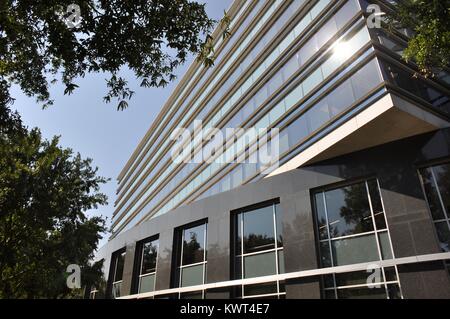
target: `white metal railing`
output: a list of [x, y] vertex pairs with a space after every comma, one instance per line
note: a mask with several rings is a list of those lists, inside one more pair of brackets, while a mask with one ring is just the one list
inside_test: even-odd
[[145, 293], [124, 296], [117, 299], [138, 299], [149, 298], [160, 295], [165, 295], [177, 293], [193, 292], [195, 291], [211, 289], [230, 287], [243, 285], [256, 284], [300, 278], [338, 273], [344, 273], [356, 271], [364, 271], [375, 266], [382, 267], [390, 267], [399, 265], [419, 263], [443, 260], [450, 260], [450, 252], [445, 253], [440, 253], [398, 258], [387, 260], [369, 262], [349, 265], [332, 267], [309, 270], [260, 277], [245, 279], [233, 280], [194, 286], [168, 289]]

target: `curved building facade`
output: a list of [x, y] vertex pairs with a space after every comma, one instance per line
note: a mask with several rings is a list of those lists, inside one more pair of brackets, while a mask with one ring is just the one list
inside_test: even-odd
[[[284, 298], [337, 298], [370, 297], [391, 298], [450, 297], [450, 285], [447, 261], [450, 257], [450, 130], [449, 74], [444, 70], [435, 79], [413, 77], [417, 69], [400, 58], [409, 36], [408, 30], [387, 30], [377, 10], [393, 10], [392, 1], [336, 0], [256, 0], [235, 1], [229, 9], [231, 36], [222, 39], [220, 27], [215, 32], [215, 66], [207, 68], [195, 61], [180, 82], [119, 176], [117, 197], [110, 241], [96, 256], [105, 259], [106, 295], [110, 297], [141, 298], [250, 298], [261, 297]], [[367, 280], [368, 268], [373, 270], [375, 288]]]

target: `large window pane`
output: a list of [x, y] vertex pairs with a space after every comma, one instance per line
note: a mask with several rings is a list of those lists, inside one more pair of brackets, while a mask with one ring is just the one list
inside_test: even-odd
[[156, 264], [158, 248], [158, 241], [156, 240], [157, 241], [148, 242], [143, 245], [142, 263], [141, 274], [141, 275], [150, 273], [155, 272], [156, 268]]
[[186, 287], [195, 285], [199, 285], [203, 284], [203, 264], [200, 265], [187, 267], [182, 269], [181, 280], [181, 287]]
[[332, 241], [332, 246], [333, 260], [334, 266], [338, 266], [358, 263], [362, 263], [367, 262], [376, 261], [380, 259], [378, 252], [377, 246], [376, 239], [375, 235], [364, 235], [345, 239]]
[[332, 238], [372, 231], [373, 229], [373, 223], [371, 218], [371, 214], [365, 183], [358, 184], [339, 189], [333, 190], [325, 193], [328, 216], [328, 220], [330, 231], [330, 235]]
[[204, 224], [199, 226], [184, 230], [183, 233], [183, 265], [187, 265], [204, 261], [205, 237], [206, 228], [206, 224]]
[[270, 249], [275, 247], [274, 228], [274, 223], [273, 206], [269, 206], [253, 211], [244, 213], [244, 253], [248, 253], [253, 252]]
[[330, 120], [330, 114], [327, 102], [326, 100], [322, 100], [312, 108], [306, 112], [306, 115], [305, 115], [308, 120], [308, 122], [311, 132], [313, 132]]
[[155, 283], [155, 274], [150, 274], [152, 275], [147, 275], [140, 278], [139, 293], [151, 292], [154, 291]]
[[244, 270], [245, 278], [250, 278], [262, 276], [272, 275], [276, 274], [276, 257], [275, 252], [270, 252], [268, 253], [258, 254], [244, 257]]
[[382, 81], [378, 66], [378, 60], [373, 60], [362, 68], [352, 77], [351, 82], [354, 90], [355, 98], [359, 99], [366, 95], [370, 91], [376, 87]]
[[291, 123], [287, 128], [289, 141], [289, 146], [292, 148], [309, 134], [308, 124], [305, 116], [300, 116], [302, 117], [298, 118]]
[[355, 100], [350, 80], [347, 80], [339, 86], [339, 88], [330, 93], [330, 94], [326, 99], [329, 106], [332, 118], [338, 115], [353, 104]]
[[114, 281], [121, 281], [123, 276], [124, 263], [125, 259], [125, 252], [119, 254], [117, 254], [115, 275], [114, 276]]

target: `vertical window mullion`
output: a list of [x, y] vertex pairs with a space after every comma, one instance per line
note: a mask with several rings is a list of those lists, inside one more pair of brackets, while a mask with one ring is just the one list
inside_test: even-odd
[[[242, 213], [240, 214], [241, 224], [240, 230], [241, 234], [241, 275], [241, 279], [244, 279], [244, 217], [243, 219], [244, 213]], [[244, 296], [244, 285], [242, 285], [241, 287], [241, 291], [242, 299]]]
[[[278, 251], [278, 242], [276, 224], [276, 215], [275, 204], [272, 205], [273, 213], [273, 227], [274, 231], [275, 249], [275, 259], [276, 273], [278, 276], [279, 272]], [[279, 280], [277, 280], [277, 291], [278, 295], [280, 293], [279, 288]]]
[[[203, 284], [207, 283], [206, 282], [206, 266], [207, 244], [207, 230], [208, 228], [206, 222], [204, 225], [203, 247], [204, 245], [203, 263]], [[205, 296], [205, 291], [203, 288], [202, 293], [202, 297], [204, 300]]]
[[[387, 233], [390, 247], [393, 260], [394, 259], [396, 259], [391, 237], [390, 233], [389, 224], [387, 219], [386, 208], [385, 210], [384, 200], [381, 191], [381, 187], [378, 179], [376, 179], [376, 181], [378, 189], [380, 195], [380, 199], [384, 215]], [[399, 288], [401, 298], [403, 298], [402, 288], [401, 287], [401, 283], [399, 279], [399, 277], [398, 268], [396, 264], [394, 267], [398, 286]], [[385, 281], [387, 281], [386, 277], [385, 279], [384, 277]]]
[[[328, 210], [326, 200], [325, 192], [322, 192], [322, 197], [324, 206], [326, 222], [327, 234], [328, 240], [327, 238], [329, 248], [331, 265], [334, 267], [334, 261], [331, 243], [331, 235], [329, 227]], [[333, 278], [334, 290], [335, 294], [335, 298], [338, 299], [337, 288], [336, 277], [335, 273], [332, 274]], [[320, 240], [319, 242], [319, 248], [320, 246]]]
[[[379, 256], [379, 260], [382, 261], [383, 259], [382, 250], [381, 252], [381, 247], [378, 235], [379, 233], [375, 222], [375, 218], [370, 191], [367, 180], [366, 182], [365, 180], [365, 186], [367, 194], [369, 204], [369, 208], [371, 212], [371, 216], [372, 222], [374, 229], [375, 238], [377, 245], [378, 252]], [[383, 280], [384, 284], [383, 284], [386, 294], [388, 300], [389, 298], [389, 294], [386, 282], [386, 278], [385, 274], [384, 267], [380, 267], [383, 275]], [[380, 193], [380, 197], [381, 199], [381, 195]]]
[[144, 258], [145, 244], [144, 242], [142, 246], [141, 256], [141, 260], [139, 274], [140, 274], [138, 282], [138, 293], [140, 292], [142, 277], [142, 271]]
[[[184, 244], [185, 230], [184, 228], [181, 232], [181, 253], [180, 258], [179, 275], [179, 282], [178, 286], [181, 287], [182, 287], [182, 280], [183, 262]], [[181, 293], [179, 293], [179, 298], [181, 298]]]

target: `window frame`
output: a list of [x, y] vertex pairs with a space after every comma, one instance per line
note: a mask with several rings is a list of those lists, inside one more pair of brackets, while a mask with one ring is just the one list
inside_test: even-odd
[[[231, 249], [231, 274], [234, 279], [241, 278], [245, 278], [245, 257], [262, 255], [270, 253], [274, 253], [275, 259], [275, 274], [280, 274], [280, 261], [281, 255], [284, 259], [284, 242], [280, 246], [278, 242], [278, 236], [283, 231], [278, 229], [277, 216], [281, 219], [280, 212], [276, 210], [280, 205], [280, 199], [274, 199], [243, 208], [233, 211], [231, 216], [232, 220], [231, 226], [232, 224], [231, 238], [230, 242], [232, 246]], [[244, 246], [244, 214], [270, 207], [272, 208], [272, 222], [274, 241], [274, 247], [268, 249], [245, 253]], [[246, 295], [245, 290], [251, 286], [257, 286], [255, 285], [240, 285], [235, 288], [241, 290], [237, 293], [241, 299], [247, 299], [273, 297], [283, 298], [286, 294], [285, 289], [279, 289], [286, 284], [282, 281], [276, 280], [278, 281], [264, 283], [260, 285], [276, 284], [276, 292], [256, 295]], [[236, 267], [238, 258], [240, 261], [240, 276], [237, 274]], [[240, 237], [240, 252], [237, 251], [238, 240]]]
[[[446, 223], [450, 233], [450, 212], [445, 205], [438, 182], [436, 178], [436, 174], [434, 168], [439, 166], [448, 165], [450, 168], [450, 158], [447, 158], [436, 161], [429, 162], [425, 164], [421, 165], [417, 168], [417, 172], [419, 179], [424, 198], [426, 202], [429, 213], [430, 219], [433, 224], [436, 241], [441, 250], [440, 241], [436, 225], [439, 223]], [[437, 219], [435, 220], [432, 213], [430, 204], [427, 193], [425, 187], [424, 180], [422, 175], [422, 171], [428, 169], [431, 171], [432, 180], [439, 200], [439, 204], [443, 214], [445, 218]], [[446, 263], [450, 276], [450, 259]]]
[[[135, 265], [133, 279], [134, 283], [133, 284], [133, 289], [135, 293], [140, 293], [142, 278], [152, 275], [154, 276], [154, 283], [153, 292], [156, 287], [156, 280], [158, 264], [159, 256], [159, 234], [146, 238], [136, 243], [136, 252]], [[144, 260], [144, 255], [145, 245], [149, 243], [154, 243], [152, 242], [157, 242], [157, 247], [155, 265], [154, 271], [142, 275], [142, 268]]]
[[[124, 268], [122, 271], [122, 277], [120, 280], [116, 280], [118, 263], [120, 257], [123, 256], [123, 262], [125, 267], [126, 250], [125, 246], [122, 248], [112, 253], [112, 261], [111, 278], [111, 296], [115, 299], [120, 298], [122, 295], [121, 289], [122, 289], [123, 278], [123, 274]], [[116, 296], [115, 290], [116, 291], [116, 286], [119, 286], [119, 296]]]
[[[202, 265], [202, 273], [203, 271], [202, 280], [202, 285], [206, 284], [207, 276], [207, 257], [208, 223], [208, 219], [202, 219], [202, 220], [187, 224], [176, 228], [175, 233], [174, 249], [175, 253], [174, 257], [176, 267], [175, 268], [173, 274], [174, 277], [172, 286], [182, 288], [182, 282], [183, 270], [187, 268]], [[184, 245], [185, 231], [200, 226], [204, 226], [203, 245], [204, 243], [203, 256], [203, 261], [184, 265], [183, 263]], [[195, 292], [199, 293], [201, 290], [202, 298], [203, 300], [207, 292], [203, 289]], [[178, 298], [184, 297], [183, 293], [178, 293]]]
[[[335, 265], [332, 246], [332, 242], [346, 239], [359, 238], [372, 235], [375, 239], [377, 248], [378, 260], [384, 260], [382, 248], [380, 241], [380, 234], [387, 234], [389, 242], [389, 247], [391, 251], [391, 258], [395, 260], [395, 254], [389, 229], [385, 206], [381, 190], [380, 182], [378, 178], [373, 176], [366, 176], [356, 179], [348, 180], [344, 182], [328, 185], [311, 190], [311, 200], [315, 234], [318, 263], [320, 268], [333, 268], [341, 265]], [[326, 197], [326, 193], [332, 191], [356, 185], [363, 184], [367, 198], [370, 211], [370, 215], [373, 226], [373, 230], [371, 231], [348, 235], [333, 237], [330, 234]], [[383, 288], [386, 294], [386, 298], [390, 300], [389, 287], [393, 285], [397, 285], [400, 296], [403, 299], [403, 295], [397, 266], [380, 268], [382, 277], [376, 284]], [[370, 288], [367, 283], [362, 284], [338, 286], [336, 277], [337, 273], [332, 273], [333, 286], [327, 287], [325, 284], [325, 276], [321, 276], [321, 289], [322, 297], [326, 298], [328, 292], [334, 293], [334, 299], [339, 299], [339, 292], [347, 289]], [[381, 212], [375, 212], [373, 206], [371, 190], [369, 184], [375, 180], [380, 201], [384, 216], [385, 228], [381, 229], [377, 226], [375, 216]], [[320, 236], [318, 206], [316, 196], [318, 194], [321, 198], [325, 216], [327, 238], [321, 240]], [[329, 250], [330, 266], [324, 266], [322, 259], [322, 250], [321, 243], [327, 243]], [[396, 280], [390, 281], [386, 280], [386, 271], [389, 267], [395, 269]]]

